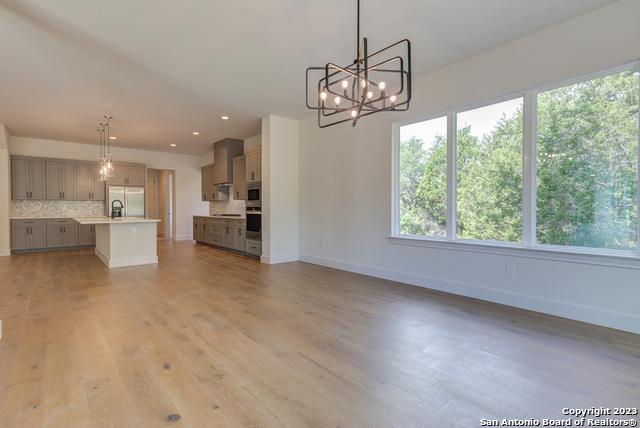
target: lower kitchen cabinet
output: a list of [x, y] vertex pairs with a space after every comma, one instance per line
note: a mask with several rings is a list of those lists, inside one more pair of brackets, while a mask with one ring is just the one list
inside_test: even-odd
[[16, 251], [46, 248], [46, 241], [45, 220], [33, 219], [35, 220], [12, 220], [11, 237], [11, 249]]
[[15, 219], [11, 220], [11, 247], [12, 251], [23, 251], [64, 248], [67, 249], [80, 246], [91, 246], [95, 245], [95, 225], [85, 225], [79, 226], [74, 220], [67, 218], [57, 218], [55, 219]]
[[246, 252], [246, 241], [245, 234], [246, 224], [244, 219], [230, 219], [206, 217], [194, 217], [194, 239], [198, 242], [204, 243], [242, 252]]
[[96, 242], [96, 233], [95, 229], [96, 225], [78, 225], [78, 246], [94, 246]]
[[70, 219], [47, 219], [47, 248], [57, 248], [78, 246], [78, 224], [74, 221]]

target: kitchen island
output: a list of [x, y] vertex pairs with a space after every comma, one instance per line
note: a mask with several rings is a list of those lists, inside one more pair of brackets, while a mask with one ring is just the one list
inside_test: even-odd
[[74, 217], [74, 221], [81, 225], [95, 225], [96, 233], [96, 241], [95, 254], [110, 268], [158, 263], [157, 250], [157, 223], [162, 220], [137, 217], [122, 217], [118, 218], [102, 217]]

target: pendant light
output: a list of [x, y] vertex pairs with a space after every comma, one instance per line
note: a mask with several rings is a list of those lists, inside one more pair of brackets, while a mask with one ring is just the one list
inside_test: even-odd
[[308, 67], [306, 73], [306, 103], [308, 108], [318, 112], [318, 126], [322, 128], [350, 121], [355, 127], [361, 117], [385, 111], [408, 111], [411, 95], [411, 45], [409, 39], [403, 39], [384, 48], [369, 54], [367, 37], [360, 38], [360, 0], [356, 0], [356, 57], [351, 64], [343, 67], [330, 62], [320, 67]]

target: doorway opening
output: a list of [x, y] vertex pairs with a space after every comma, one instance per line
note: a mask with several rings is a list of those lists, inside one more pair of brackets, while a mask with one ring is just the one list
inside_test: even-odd
[[157, 234], [158, 239], [165, 239], [170, 240], [175, 239], [176, 224], [175, 219], [175, 170], [153, 169], [147, 169], [146, 192], [146, 217], [162, 220], [158, 223]]

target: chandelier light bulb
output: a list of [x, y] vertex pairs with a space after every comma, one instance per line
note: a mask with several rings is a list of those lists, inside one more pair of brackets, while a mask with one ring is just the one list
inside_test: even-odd
[[320, 94], [320, 99], [322, 100], [326, 100], [327, 96], [327, 93], [324, 91], [323, 90]]
[[361, 87], [364, 88], [367, 86], [367, 81], [363, 79], [362, 81], [361, 79]]
[[395, 103], [397, 98], [396, 95], [393, 95], [389, 98], [392, 103]]
[[357, 111], [355, 110], [351, 110], [351, 116], [355, 118], [357, 115]]
[[336, 96], [334, 100], [335, 104], [338, 105], [340, 104], [341, 100], [342, 99], [338, 96]]
[[366, 95], [368, 99], [372, 99], [373, 97], [373, 93], [372, 91], [368, 91]]
[[386, 83], [382, 81], [380, 83], [379, 81], [378, 88], [382, 91], [386, 89]]
[[347, 89], [349, 85], [349, 81], [348, 83], [347, 79], [344, 79], [341, 83], [341, 85], [343, 89]]

